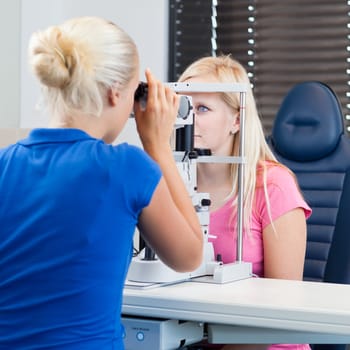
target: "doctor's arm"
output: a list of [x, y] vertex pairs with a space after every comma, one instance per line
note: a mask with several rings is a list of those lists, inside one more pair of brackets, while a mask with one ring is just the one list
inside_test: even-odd
[[159, 164], [163, 175], [154, 193], [149, 205], [143, 209], [139, 219], [139, 228], [145, 240], [163, 262], [175, 270], [180, 271], [191, 271], [198, 267], [202, 261], [203, 253], [203, 236], [198, 217], [189, 194], [177, 168], [170, 142], [179, 105], [179, 97], [170, 89], [154, 78], [150, 71], [145, 71], [148, 85], [148, 97], [145, 110], [141, 109], [138, 104], [135, 108], [135, 117], [139, 134], [145, 151]]

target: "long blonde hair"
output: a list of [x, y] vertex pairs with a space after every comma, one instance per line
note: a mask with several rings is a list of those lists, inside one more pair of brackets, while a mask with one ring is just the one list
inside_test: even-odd
[[[244, 156], [246, 161], [244, 173], [243, 204], [244, 211], [243, 226], [249, 233], [250, 227], [250, 219], [253, 208], [253, 203], [257, 179], [257, 168], [262, 167], [263, 184], [268, 207], [269, 209], [269, 203], [267, 193], [267, 176], [266, 161], [277, 163], [276, 159], [266, 142], [261, 121], [258, 114], [255, 101], [247, 73], [243, 66], [236, 60], [226, 55], [215, 57], [203, 57], [189, 65], [179, 78], [180, 83], [197, 76], [209, 76], [214, 78], [217, 82], [224, 83], [236, 83], [247, 84], [248, 88], [246, 95], [245, 134]], [[221, 92], [220, 94], [223, 101], [235, 112], [240, 110], [240, 104], [239, 93], [227, 92]], [[233, 205], [237, 205], [238, 181], [238, 164], [231, 164], [232, 191], [230, 195], [235, 198]], [[239, 130], [235, 136], [231, 156], [239, 156], [240, 139], [241, 135]]]
[[118, 84], [118, 88], [122, 88], [128, 84], [138, 69], [138, 54], [136, 46], [132, 39], [120, 28], [114, 24], [98, 17], [82, 17], [69, 20], [58, 26], [52, 26], [43, 31], [35, 32], [30, 39], [29, 48], [29, 61], [32, 69], [41, 84], [43, 101], [50, 114], [59, 125], [65, 125], [75, 113], [81, 113], [97, 117], [101, 114], [105, 100], [105, 94], [108, 89]]

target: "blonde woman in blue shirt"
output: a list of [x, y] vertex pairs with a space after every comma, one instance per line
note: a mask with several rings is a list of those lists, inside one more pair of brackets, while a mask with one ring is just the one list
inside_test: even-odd
[[130, 37], [116, 25], [101, 18], [85, 17], [70, 20], [64, 23], [33, 34], [29, 49], [31, 66], [42, 87], [43, 97], [52, 120], [49, 128], [34, 129], [27, 138], [0, 150], [0, 349], [54, 349], [58, 350], [95, 349], [123, 349], [123, 332], [121, 320], [122, 290], [132, 254], [133, 235], [136, 225], [141, 229], [144, 238], [162, 260], [176, 271], [189, 271], [195, 269], [202, 260], [202, 233], [195, 210], [174, 162], [169, 140], [172, 133], [179, 102], [175, 93], [161, 83], [147, 69], [146, 77], [149, 88], [146, 110], [135, 104], [135, 113], [137, 128], [144, 150], [127, 144], [111, 145], [123, 128], [134, 106], [134, 94], [139, 82], [139, 61], [136, 46]]

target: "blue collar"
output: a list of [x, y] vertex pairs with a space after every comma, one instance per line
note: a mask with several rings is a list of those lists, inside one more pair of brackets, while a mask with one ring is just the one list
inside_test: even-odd
[[27, 138], [18, 141], [18, 145], [19, 144], [26, 146], [35, 144], [48, 143], [53, 143], [74, 142], [84, 140], [97, 140], [92, 137], [85, 132], [79, 129], [65, 128], [36, 128], [38, 129], [33, 129], [30, 133]]

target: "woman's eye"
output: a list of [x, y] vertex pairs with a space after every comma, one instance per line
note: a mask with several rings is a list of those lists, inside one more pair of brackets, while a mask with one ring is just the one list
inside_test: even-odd
[[208, 108], [207, 107], [203, 105], [199, 105], [198, 107], [197, 105], [197, 111], [200, 113], [206, 112], [210, 109]]

